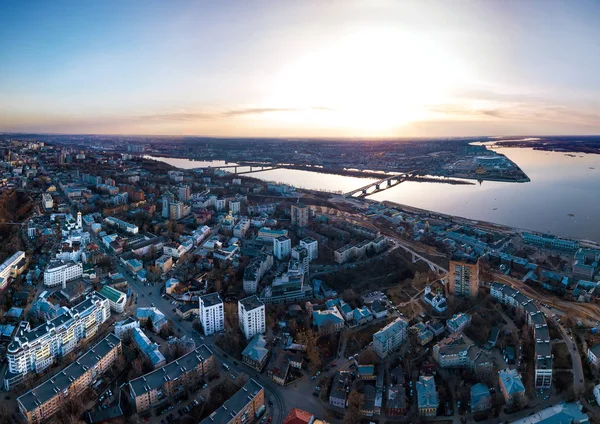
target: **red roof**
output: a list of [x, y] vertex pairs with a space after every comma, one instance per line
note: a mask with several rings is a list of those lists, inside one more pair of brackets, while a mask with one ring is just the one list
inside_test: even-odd
[[303, 410], [297, 408], [293, 408], [283, 422], [283, 424], [308, 424], [312, 418], [313, 415]]

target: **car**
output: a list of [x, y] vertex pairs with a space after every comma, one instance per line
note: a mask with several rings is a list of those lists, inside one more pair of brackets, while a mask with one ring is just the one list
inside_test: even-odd
[[319, 394], [317, 392], [313, 392], [312, 395], [315, 397], [319, 397]]
[[208, 386], [209, 385], [205, 383], [202, 387], [204, 389], [206, 389]]
[[197, 399], [196, 398], [193, 402], [193, 404], [197, 406], [198, 404], [199, 406], [199, 403]]
[[273, 403], [271, 399], [270, 401], [269, 399], [268, 404], [270, 407], [273, 407]]
[[321, 389], [321, 386], [316, 386], [315, 389], [317, 391], [321, 391], [322, 387]]
[[234, 360], [233, 363], [235, 365], [239, 365], [237, 361]]
[[319, 371], [316, 373], [316, 377], [317, 376], [321, 375], [321, 371]]
[[313, 380], [317, 378], [317, 377], [318, 376], [314, 375], [312, 376], [311, 377], [312, 381]]
[[231, 374], [231, 378], [235, 380], [236, 378], [237, 377], [233, 374]]
[[228, 358], [228, 355], [224, 353], [223, 356], [226, 358]]
[[337, 366], [337, 362], [334, 362], [330, 365], [333, 367]]

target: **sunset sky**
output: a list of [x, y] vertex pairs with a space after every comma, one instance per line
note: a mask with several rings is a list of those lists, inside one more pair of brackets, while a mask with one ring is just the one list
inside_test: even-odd
[[379, 1], [375, 0], [263, 1], [43, 1], [35, 2], [7, 1], [0, 3], [0, 131], [70, 133], [203, 135], [212, 136], [327, 137], [424, 137], [433, 136], [556, 134], [600, 134], [600, 1], [492, 1]]

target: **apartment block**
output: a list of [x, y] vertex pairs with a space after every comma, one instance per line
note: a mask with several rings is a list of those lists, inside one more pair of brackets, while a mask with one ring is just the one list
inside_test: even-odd
[[373, 348], [380, 358], [385, 358], [389, 353], [398, 348], [407, 339], [408, 333], [408, 323], [399, 317], [393, 322], [389, 324], [373, 335]]
[[108, 299], [98, 293], [92, 293], [82, 302], [70, 309], [66, 307], [60, 308], [55, 318], [32, 329], [28, 321], [22, 321], [12, 341], [9, 345], [6, 354], [8, 365], [4, 380], [5, 389], [9, 390], [23, 381], [29, 373], [39, 373], [46, 369], [59, 357], [65, 356], [72, 351], [83, 341], [88, 341], [97, 333], [99, 326], [110, 317], [110, 307]]
[[455, 296], [468, 297], [476, 297], [479, 289], [479, 261], [475, 262], [457, 261], [451, 260], [449, 268], [448, 291]]
[[282, 260], [290, 256], [291, 252], [291, 239], [285, 236], [281, 236], [273, 239], [273, 248], [274, 256], [280, 260]]
[[38, 386], [17, 398], [18, 407], [28, 423], [40, 423], [45, 422], [60, 409], [67, 400], [76, 397], [89, 387], [96, 379], [110, 368], [117, 358], [121, 351], [121, 340], [111, 333], [63, 370]]
[[312, 238], [308, 237], [307, 237], [299, 241], [300, 246], [301, 246], [307, 249], [308, 253], [309, 261], [312, 261], [318, 259], [318, 242]]
[[309, 209], [306, 205], [300, 204], [292, 204], [291, 207], [291, 224], [300, 227], [305, 227], [308, 225]]
[[252, 378], [245, 385], [222, 405], [210, 415], [200, 422], [200, 424], [241, 424], [252, 423], [265, 410], [264, 399], [264, 388]]
[[76, 263], [72, 261], [67, 262], [59, 260], [55, 260], [50, 262], [44, 273], [44, 285], [47, 287], [55, 287], [60, 285], [65, 282], [81, 277], [83, 273], [83, 268], [81, 263]]
[[218, 293], [212, 293], [199, 297], [199, 318], [206, 336], [224, 330], [224, 304]]
[[251, 339], [255, 334], [264, 334], [266, 330], [265, 317], [265, 304], [255, 295], [237, 301], [238, 303], [238, 309], [239, 325], [247, 340]]
[[154, 406], [185, 388], [193, 379], [201, 378], [215, 370], [215, 360], [212, 352], [206, 345], [202, 345], [193, 351], [162, 367], [129, 382], [129, 389], [132, 400], [136, 407], [136, 411], [140, 413]]

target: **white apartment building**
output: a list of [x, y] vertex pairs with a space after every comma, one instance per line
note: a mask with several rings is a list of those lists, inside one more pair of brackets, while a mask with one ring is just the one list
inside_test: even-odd
[[229, 208], [232, 214], [235, 215], [239, 214], [240, 213], [241, 203], [240, 201], [230, 201], [229, 204]]
[[407, 338], [408, 323], [401, 318], [400, 317], [373, 335], [373, 348], [380, 358], [385, 358], [391, 352], [399, 347]]
[[308, 251], [305, 247], [299, 245], [292, 248], [291, 255], [293, 259], [297, 260], [302, 271], [305, 274], [309, 272], [309, 261], [310, 263]]
[[17, 251], [0, 265], [0, 290], [4, 289], [8, 283], [8, 278], [18, 275], [18, 266], [19, 262], [24, 261], [25, 257], [25, 252], [21, 251]]
[[224, 304], [218, 293], [212, 293], [199, 297], [199, 318], [202, 325], [205, 335], [210, 335], [224, 330]]
[[51, 261], [44, 272], [44, 285], [47, 287], [53, 287], [61, 285], [64, 281], [66, 282], [81, 277], [83, 273], [82, 263], [58, 261]]
[[238, 313], [240, 329], [242, 330], [247, 340], [249, 340], [257, 334], [264, 334], [266, 330], [265, 317], [265, 304], [255, 295], [237, 301], [238, 303]]
[[290, 256], [291, 250], [291, 239], [285, 236], [281, 236], [273, 239], [273, 246], [274, 256], [280, 260], [282, 260]]
[[246, 294], [251, 294], [256, 293], [258, 284], [263, 276], [273, 265], [273, 256], [269, 254], [261, 254], [251, 261], [244, 271], [243, 284], [243, 289]]
[[53, 203], [53, 199], [50, 193], [43, 193], [42, 196], [42, 204], [45, 209], [53, 209], [54, 204]]
[[250, 220], [246, 218], [243, 218], [234, 226], [233, 231], [233, 235], [238, 238], [243, 238], [250, 227]]
[[300, 246], [305, 247], [308, 251], [309, 261], [317, 260], [318, 256], [318, 242], [315, 240], [309, 237], [308, 237], [301, 240], [300, 241]]
[[83, 341], [87, 341], [96, 334], [101, 324], [111, 316], [109, 300], [98, 293], [92, 293], [82, 302], [70, 309], [66, 307], [61, 308], [57, 317], [31, 329], [28, 321], [22, 321], [12, 341], [9, 345], [6, 354], [8, 366], [4, 381], [5, 390], [9, 390], [24, 379], [29, 372], [39, 373], [50, 366], [59, 357], [66, 355], [72, 351]]
[[221, 211], [225, 210], [226, 206], [226, 199], [216, 199], [215, 203], [215, 207], [217, 211]]
[[111, 217], [107, 217], [106, 219], [105, 217], [105, 222], [110, 225], [115, 226], [121, 230], [131, 234], [138, 234], [139, 230], [139, 228], [135, 225], [117, 218]]

